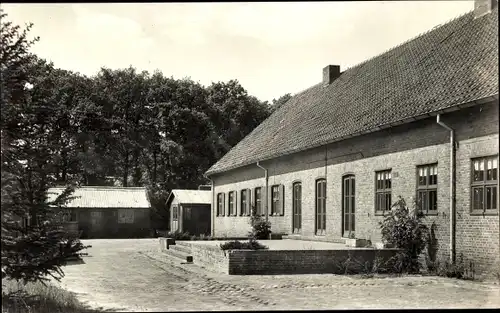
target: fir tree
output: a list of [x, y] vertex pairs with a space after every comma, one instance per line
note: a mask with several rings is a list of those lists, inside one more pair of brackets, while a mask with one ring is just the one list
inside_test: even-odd
[[63, 205], [69, 201], [76, 185], [69, 184], [62, 193], [53, 200], [49, 201], [48, 189], [55, 184], [56, 178], [54, 174], [58, 159], [55, 151], [59, 150], [51, 135], [51, 129], [58, 118], [57, 111], [52, 102], [47, 99], [46, 95], [51, 89], [50, 84], [44, 84], [44, 77], [48, 76], [53, 67], [30, 53], [29, 49], [38, 39], [28, 40], [27, 35], [32, 25], [28, 25], [24, 30], [6, 20], [6, 15], [1, 11], [0, 48], [1, 74], [1, 194], [2, 236], [1, 240], [2, 262], [2, 278], [30, 281], [46, 281], [51, 276], [57, 280], [64, 275], [62, 267], [68, 259], [82, 256], [81, 251], [86, 248], [78, 239], [67, 234], [62, 227]]

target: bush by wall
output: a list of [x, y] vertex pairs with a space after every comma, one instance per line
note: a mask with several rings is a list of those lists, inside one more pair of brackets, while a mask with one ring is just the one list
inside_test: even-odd
[[420, 272], [420, 266], [419, 257], [426, 246], [428, 233], [427, 227], [423, 222], [424, 215], [415, 205], [413, 210], [409, 209], [404, 199], [399, 195], [399, 199], [393, 204], [392, 208], [387, 214], [384, 219], [380, 224], [382, 240], [386, 243], [402, 250], [396, 257], [394, 264], [396, 272], [416, 273]]
[[220, 248], [225, 251], [226, 250], [267, 250], [268, 248], [267, 246], [263, 245], [257, 241], [255, 240], [250, 239], [249, 241], [243, 242], [237, 240], [226, 242], [222, 244], [220, 244]]
[[271, 233], [271, 223], [268, 221], [264, 220], [260, 214], [257, 214], [256, 208], [257, 207], [253, 206], [251, 208], [250, 223], [252, 230], [249, 234], [249, 238], [256, 239], [269, 239], [269, 237]]

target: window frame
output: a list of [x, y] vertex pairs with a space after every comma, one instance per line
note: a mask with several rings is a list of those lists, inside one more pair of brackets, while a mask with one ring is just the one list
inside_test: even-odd
[[237, 216], [235, 198], [235, 191], [229, 191], [228, 196], [228, 216]]
[[217, 194], [217, 216], [224, 216], [225, 214], [224, 208], [225, 210], [224, 203], [224, 193], [221, 192]]
[[280, 185], [272, 185], [271, 188], [271, 216], [276, 216], [281, 215], [280, 208], [281, 203], [280, 194]]
[[[498, 181], [499, 173], [499, 161], [498, 154], [494, 154], [496, 155], [491, 155], [476, 157], [470, 159], [470, 215], [498, 215], [499, 213]], [[493, 186], [496, 190], [496, 192], [491, 194], [496, 194], [496, 209], [487, 209], [487, 188], [492, 188]], [[483, 175], [483, 180], [479, 181], [474, 181], [474, 162], [479, 160], [483, 162], [484, 166]], [[483, 209], [476, 209], [474, 206], [474, 189], [478, 188], [483, 189], [482, 193]], [[488, 180], [488, 165], [487, 161], [489, 160], [496, 161], [496, 180]]]
[[[434, 163], [421, 164], [416, 166], [416, 202], [420, 211], [424, 214], [432, 216], [433, 215], [438, 215], [438, 182], [439, 178], [438, 163], [434, 161]], [[430, 194], [433, 190], [435, 192], [435, 196], [436, 206], [435, 210], [429, 210], [429, 204], [424, 210], [420, 204], [419, 195], [421, 193], [425, 193], [426, 197], [426, 203], [429, 203]], [[425, 169], [426, 171], [425, 177], [426, 181], [426, 185], [420, 185], [420, 169]], [[430, 168], [435, 169], [436, 180], [435, 184], [429, 184], [430, 177], [434, 175], [430, 175]]]
[[[322, 236], [326, 235], [326, 210], [327, 186], [327, 182], [326, 178], [319, 178], [315, 180], [315, 236]], [[318, 192], [320, 184], [325, 186], [322, 188], [324, 194], [323, 197], [319, 197], [319, 192]], [[318, 204], [321, 200], [323, 212], [319, 213], [318, 207], [319, 208]], [[322, 227], [324, 228], [319, 228], [318, 224], [323, 224]], [[321, 219], [321, 222], [318, 221]]]
[[249, 216], [249, 204], [248, 189], [242, 189], [240, 192], [240, 216]]
[[[257, 217], [258, 215], [263, 216], [264, 214], [264, 213], [262, 209], [262, 187], [256, 187], [254, 190], [255, 208]], [[257, 195], [257, 190], [258, 192], [258, 198]]]
[[173, 205], [172, 208], [172, 221], [178, 221], [178, 212], [179, 214], [178, 207], [179, 209], [178, 205]]
[[120, 224], [134, 224], [135, 220], [135, 214], [133, 209], [118, 209], [118, 216], [117, 223]]
[[[302, 229], [302, 182], [300, 181], [295, 181], [292, 185], [292, 233], [301, 233]], [[300, 224], [300, 228], [297, 228], [298, 232], [294, 232], [295, 228], [295, 223], [297, 222], [299, 226]], [[299, 217], [298, 221], [294, 220], [296, 215], [300, 216]], [[300, 214], [296, 214], [297, 211], [300, 211]]]
[[[388, 169], [375, 171], [375, 201], [374, 199], [375, 204], [374, 206], [376, 215], [383, 215], [390, 211], [392, 207], [392, 168]], [[384, 196], [385, 209], [380, 210], [378, 198], [379, 194]], [[383, 188], [379, 188], [378, 183], [379, 182], [378, 177], [379, 174], [382, 174], [384, 179], [380, 180], [383, 182]], [[390, 184], [390, 188], [387, 188], [386, 181], [389, 180]], [[389, 205], [387, 208], [387, 195], [389, 195]], [[388, 179], [386, 178], [388, 173]]]

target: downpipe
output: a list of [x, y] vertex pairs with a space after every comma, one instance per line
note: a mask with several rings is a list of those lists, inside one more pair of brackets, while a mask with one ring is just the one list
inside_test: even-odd
[[441, 115], [438, 113], [436, 122], [450, 132], [450, 175], [449, 179], [450, 189], [450, 260], [452, 264], [455, 264], [456, 258], [456, 244], [455, 240], [456, 234], [455, 235], [456, 227], [456, 218], [455, 197], [456, 199], [455, 190], [455, 175], [456, 171], [455, 158], [456, 147], [455, 142], [455, 133], [453, 129], [441, 121]]

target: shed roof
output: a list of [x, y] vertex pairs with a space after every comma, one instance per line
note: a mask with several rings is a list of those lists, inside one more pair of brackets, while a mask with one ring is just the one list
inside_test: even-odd
[[173, 189], [167, 199], [167, 203], [170, 203], [174, 198], [178, 199], [178, 202], [184, 204], [212, 204], [212, 191], [198, 190]]
[[[150, 208], [151, 206], [147, 194], [146, 188], [142, 187], [118, 187], [96, 186], [87, 186], [83, 187], [77, 188], [71, 197], [77, 197], [69, 201], [66, 207], [71, 208]], [[63, 192], [65, 188], [55, 187], [57, 188], [50, 188], [48, 197], [50, 202], [51, 201], [55, 200], [58, 195]]]
[[498, 7], [493, 12], [479, 18], [474, 18], [474, 12], [470, 12], [368, 60], [345, 71], [329, 85], [317, 84], [295, 95], [236, 145], [207, 171], [207, 175], [219, 173], [254, 163], [320, 146], [355, 136], [457, 109], [478, 101], [498, 99], [499, 88], [498, 43]]

